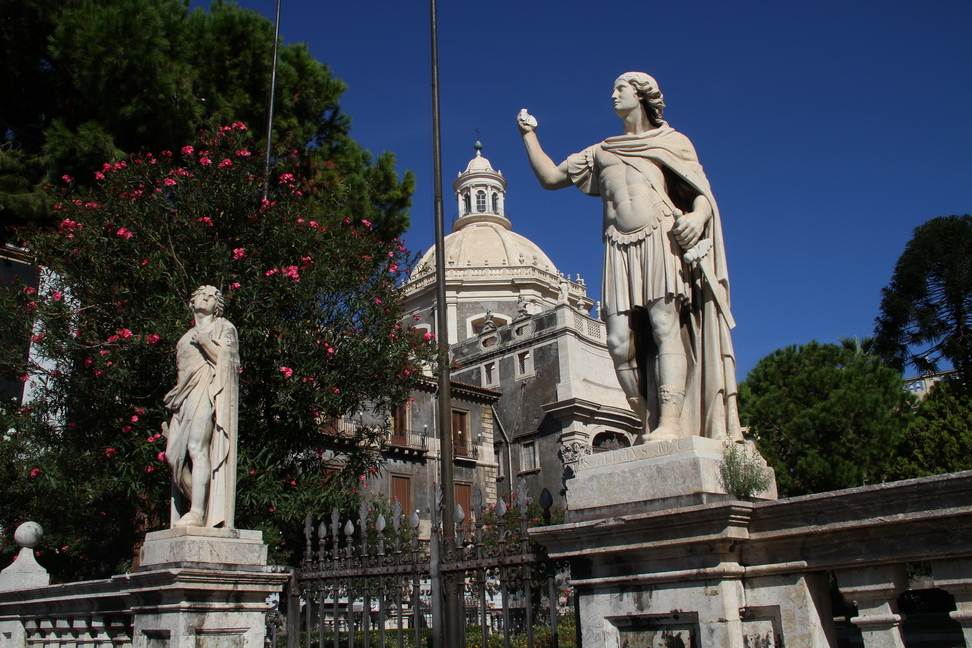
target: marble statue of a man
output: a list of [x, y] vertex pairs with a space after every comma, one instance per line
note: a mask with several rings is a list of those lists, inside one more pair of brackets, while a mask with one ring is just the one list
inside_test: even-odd
[[612, 96], [615, 112], [623, 120], [624, 134], [609, 138], [571, 156], [558, 166], [543, 152], [536, 135], [537, 121], [523, 109], [517, 120], [532, 168], [544, 188], [554, 190], [574, 185], [588, 195], [602, 197], [605, 250], [602, 286], [602, 309], [607, 328], [608, 346], [621, 386], [633, 410], [641, 417], [644, 428], [636, 443], [694, 435], [735, 440], [741, 438], [736, 407], [735, 364], [729, 330], [734, 325], [729, 309], [729, 286], [719, 211], [691, 141], [661, 120], [665, 103], [654, 79], [645, 73], [629, 72], [616, 79]]
[[165, 397], [164, 404], [172, 415], [169, 424], [163, 424], [163, 433], [167, 438], [165, 457], [173, 472], [172, 527], [199, 526], [233, 528], [235, 511], [239, 374], [240, 363], [237, 331], [233, 324], [223, 318], [223, 297], [218, 289], [209, 285], [198, 287], [188, 302], [196, 324], [178, 342], [176, 348], [178, 383]]

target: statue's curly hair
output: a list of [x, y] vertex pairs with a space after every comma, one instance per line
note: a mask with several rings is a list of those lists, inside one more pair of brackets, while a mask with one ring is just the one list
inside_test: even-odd
[[647, 74], [640, 72], [628, 72], [619, 76], [617, 80], [622, 80], [630, 84], [635, 90], [639, 97], [649, 119], [655, 127], [661, 126], [663, 113], [666, 107], [662, 95], [654, 78]]
[[190, 297], [188, 304], [191, 312], [192, 308], [192, 304], [196, 296], [197, 296], [207, 289], [213, 289], [216, 300], [216, 306], [214, 312], [214, 317], [222, 317], [224, 310], [225, 304], [223, 296], [219, 289], [210, 285], [204, 285], [197, 288]]

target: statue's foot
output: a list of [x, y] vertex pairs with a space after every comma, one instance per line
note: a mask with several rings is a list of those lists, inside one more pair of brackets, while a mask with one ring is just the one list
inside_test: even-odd
[[677, 429], [663, 424], [658, 427], [648, 435], [648, 441], [652, 442], [678, 439], [681, 436]]
[[633, 445], [640, 445], [644, 444], [649, 440], [647, 434], [641, 433], [634, 437]]
[[174, 528], [187, 527], [198, 527], [205, 526], [201, 515], [193, 511], [190, 511], [184, 515], [174, 524]]

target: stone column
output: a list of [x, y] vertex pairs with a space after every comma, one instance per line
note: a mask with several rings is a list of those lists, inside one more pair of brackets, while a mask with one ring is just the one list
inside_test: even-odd
[[880, 565], [880, 566], [838, 570], [836, 574], [839, 589], [842, 594], [853, 600], [858, 609], [858, 615], [849, 621], [861, 629], [865, 648], [905, 648], [900, 627], [905, 617], [898, 614], [897, 599], [900, 594], [907, 589], [908, 578], [903, 565]]
[[966, 648], [972, 648], [972, 559], [966, 559], [941, 560], [932, 562], [933, 579], [936, 586], [946, 591], [955, 598], [956, 610], [950, 613], [950, 617], [962, 625]]

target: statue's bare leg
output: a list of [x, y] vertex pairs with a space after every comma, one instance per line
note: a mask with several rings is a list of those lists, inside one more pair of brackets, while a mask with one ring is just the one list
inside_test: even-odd
[[190, 510], [176, 522], [175, 527], [190, 526], [204, 526], [210, 481], [211, 465], [209, 449], [214, 427], [212, 419], [199, 417], [192, 421], [187, 449], [192, 463], [192, 470], [191, 474], [192, 486], [190, 498]]
[[648, 409], [642, 375], [637, 364], [636, 349], [636, 333], [632, 327], [632, 313], [605, 313], [607, 332], [607, 347], [614, 363], [618, 379], [629, 405], [642, 422], [642, 432], [635, 440], [635, 444], [644, 443], [647, 429]]
[[648, 308], [648, 314], [654, 340], [658, 349], [658, 372], [660, 421], [658, 426], [648, 435], [651, 441], [674, 439], [682, 436], [680, 421], [684, 399], [687, 370], [687, 362], [684, 348], [680, 334], [678, 310], [674, 299], [670, 297], [654, 301]]

